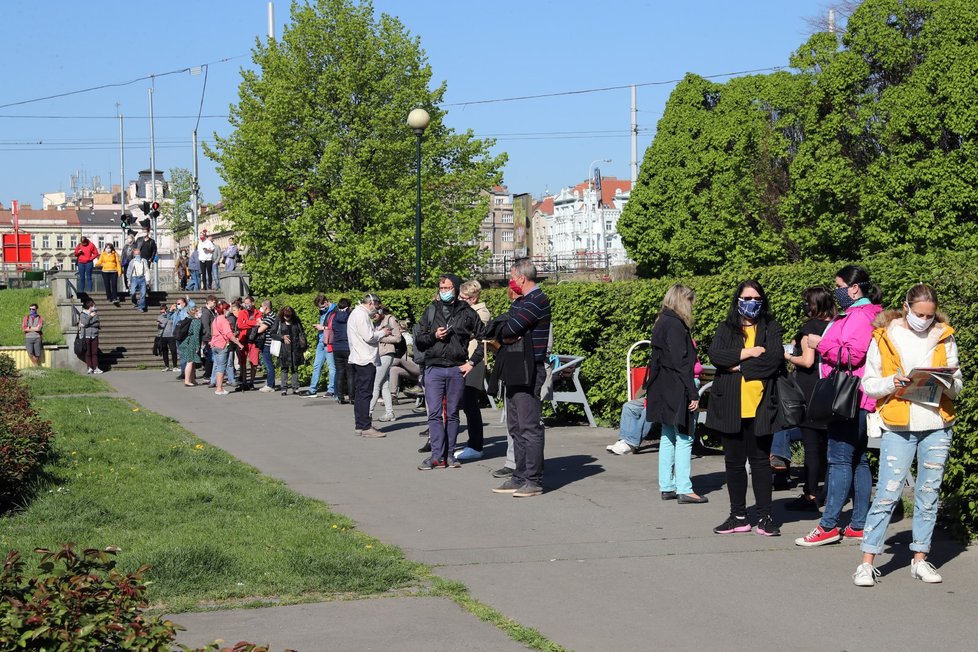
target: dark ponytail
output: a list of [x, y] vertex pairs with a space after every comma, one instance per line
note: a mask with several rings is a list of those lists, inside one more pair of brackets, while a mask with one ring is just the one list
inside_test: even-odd
[[883, 297], [881, 289], [875, 284], [871, 282], [868, 271], [859, 266], [853, 265], [847, 265], [838, 271], [836, 276], [844, 281], [847, 286], [858, 285], [864, 296], [870, 300], [872, 304], [881, 305]]

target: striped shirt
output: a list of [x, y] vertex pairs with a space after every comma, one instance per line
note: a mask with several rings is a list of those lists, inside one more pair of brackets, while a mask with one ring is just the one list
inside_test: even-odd
[[509, 318], [500, 331], [502, 338], [519, 337], [529, 333], [532, 340], [534, 352], [534, 359], [538, 362], [545, 361], [551, 326], [551, 309], [548, 297], [539, 287], [535, 287], [519, 301], [513, 304]]

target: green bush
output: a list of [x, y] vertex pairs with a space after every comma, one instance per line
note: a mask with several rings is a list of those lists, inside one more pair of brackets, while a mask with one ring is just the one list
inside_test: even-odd
[[0, 514], [9, 510], [17, 499], [24, 495], [32, 478], [37, 474], [50, 451], [50, 445], [53, 433], [49, 422], [39, 418], [36, 412], [31, 406], [29, 390], [15, 378], [0, 377]]
[[15, 362], [12, 357], [6, 354], [0, 353], [0, 378], [17, 378], [19, 375]]
[[[702, 360], [718, 323], [725, 317], [734, 288], [742, 279], [755, 278], [763, 285], [770, 299], [773, 311], [790, 338], [801, 324], [800, 292], [811, 285], [833, 286], [835, 272], [846, 262], [821, 262], [746, 269], [727, 269], [711, 276], [604, 283], [563, 283], [544, 286], [553, 306], [555, 349], [558, 353], [586, 356], [580, 376], [596, 418], [606, 423], [616, 424], [626, 392], [625, 352], [633, 342], [648, 338], [664, 292], [676, 280], [692, 287], [696, 293], [693, 334], [698, 343]], [[952, 456], [947, 466], [943, 496], [944, 517], [973, 535], [978, 533], [978, 395], [972, 389], [978, 371], [974, 353], [978, 344], [978, 263], [973, 252], [940, 252], [922, 255], [912, 253], [880, 255], [855, 262], [868, 268], [874, 281], [883, 289], [885, 307], [900, 308], [906, 290], [916, 282], [925, 281], [937, 288], [942, 306], [955, 328], [966, 388], [957, 402], [958, 412]], [[377, 292], [399, 318], [416, 319], [431, 300], [435, 288]], [[317, 315], [312, 303], [314, 293], [272, 297], [276, 309], [288, 302], [297, 310], [305, 325], [313, 323]], [[495, 316], [508, 307], [503, 288], [483, 290], [483, 299]], [[327, 293], [334, 301], [343, 295], [357, 301], [360, 292]], [[648, 349], [639, 349], [637, 356], [640, 364]], [[315, 350], [309, 350], [310, 363]]]
[[[0, 650], [48, 650], [52, 651], [113, 650], [167, 651], [172, 650], [177, 631], [183, 628], [168, 620], [144, 615], [146, 586], [141, 578], [149, 566], [142, 566], [135, 573], [121, 574], [115, 567], [116, 548], [86, 549], [79, 555], [69, 543], [56, 551], [41, 549], [34, 550], [40, 555], [39, 574], [25, 575], [25, 565], [17, 550], [9, 552], [0, 571]], [[260, 652], [266, 649], [242, 642], [232, 649], [242, 652]], [[213, 643], [198, 651], [219, 650], [219, 644]]]

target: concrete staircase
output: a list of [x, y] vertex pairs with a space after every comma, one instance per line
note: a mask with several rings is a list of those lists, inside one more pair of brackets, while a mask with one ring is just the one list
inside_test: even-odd
[[187, 296], [199, 306], [203, 306], [210, 292], [150, 292], [147, 297], [147, 313], [142, 312], [133, 308], [128, 293], [120, 294], [120, 308], [97, 298], [101, 326], [99, 342], [100, 356], [100, 366], [105, 369], [128, 369], [162, 367], [162, 357], [152, 355], [153, 342], [157, 332], [157, 318], [160, 306], [165, 303], [172, 304], [181, 296]]

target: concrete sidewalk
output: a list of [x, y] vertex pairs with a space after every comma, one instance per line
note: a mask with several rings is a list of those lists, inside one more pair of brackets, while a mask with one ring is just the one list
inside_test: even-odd
[[[802, 550], [792, 542], [815, 526], [816, 519], [782, 510], [796, 492], [776, 492], [775, 518], [783, 523], [781, 537], [769, 538], [748, 534], [717, 536], [711, 530], [728, 514], [721, 457], [694, 460], [694, 487], [712, 499], [707, 505], [680, 505], [659, 500], [654, 452], [616, 458], [603, 449], [616, 438], [612, 430], [571, 427], [547, 429], [545, 495], [522, 500], [489, 492], [498, 483], [488, 473], [501, 465], [506, 440], [497, 412], [486, 410], [488, 458], [456, 470], [416, 471], [422, 419], [397, 406], [398, 421], [386, 425], [387, 439], [368, 440], [354, 436], [352, 408], [322, 398], [310, 399], [253, 392], [217, 397], [205, 387], [186, 389], [170, 375], [144, 371], [106, 374], [116, 388], [148, 408], [173, 417], [198, 436], [357, 521], [364, 532], [401, 547], [410, 558], [434, 565], [439, 575], [466, 583], [474, 597], [573, 650], [719, 649], [888, 650], [907, 648], [909, 639], [939, 641], [946, 650], [975, 648], [975, 606], [978, 602], [978, 555], [938, 535], [932, 557], [946, 579], [943, 584], [925, 585], [909, 577], [909, 518], [890, 527], [887, 552], [877, 560], [884, 577], [876, 588], [854, 588], [850, 577], [861, 556], [855, 544]], [[407, 638], [428, 634], [436, 641], [468, 629], [474, 619], [448, 603], [433, 631], [427, 621], [406, 619], [401, 633]], [[327, 644], [333, 631], [328, 617], [301, 617], [315, 649], [388, 648], [384, 632], [347, 646]], [[211, 614], [210, 634], [231, 641], [243, 636], [217, 631], [243, 617], [239, 612]], [[474, 634], [451, 640], [456, 649], [506, 649]], [[369, 622], [385, 622], [388, 600], [361, 601], [363, 610], [381, 609]], [[348, 607], [349, 602], [317, 606], [324, 614]], [[363, 623], [353, 616], [337, 620], [352, 629]], [[227, 427], [229, 422], [253, 424], [252, 428]], [[263, 637], [277, 650], [286, 644]]]

